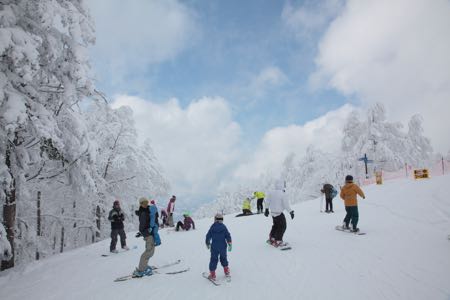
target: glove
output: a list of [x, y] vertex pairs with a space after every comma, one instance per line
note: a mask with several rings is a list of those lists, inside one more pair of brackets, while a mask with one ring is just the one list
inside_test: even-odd
[[269, 215], [269, 211], [266, 207], [264, 214], [267, 218]]
[[115, 216], [114, 214], [113, 219], [115, 222], [119, 221], [119, 218], [116, 214]]
[[173, 216], [173, 213], [170, 213], [169, 216]]
[[135, 236], [137, 238], [141, 237], [142, 236], [141, 232], [137, 232]]
[[231, 252], [232, 250], [232, 243], [229, 243], [228, 246], [228, 252]]
[[210, 248], [210, 244], [206, 244], [207, 249], [209, 250]]
[[290, 213], [291, 219], [294, 219], [294, 211], [291, 211]]

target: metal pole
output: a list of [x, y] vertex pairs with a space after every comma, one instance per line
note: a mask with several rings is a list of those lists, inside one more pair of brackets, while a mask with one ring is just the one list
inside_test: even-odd
[[445, 175], [444, 162], [444, 158], [442, 155], [442, 161], [441, 159], [442, 165], [442, 174]]

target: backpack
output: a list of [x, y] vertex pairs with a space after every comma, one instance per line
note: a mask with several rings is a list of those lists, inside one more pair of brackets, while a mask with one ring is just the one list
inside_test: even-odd
[[333, 186], [331, 193], [331, 197], [332, 199], [336, 197], [338, 192], [337, 191]]

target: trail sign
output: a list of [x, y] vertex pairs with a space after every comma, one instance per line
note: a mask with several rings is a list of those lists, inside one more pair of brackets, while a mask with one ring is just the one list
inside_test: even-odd
[[364, 161], [365, 165], [365, 168], [366, 178], [368, 178], [368, 171], [367, 164], [369, 163], [373, 163], [373, 160], [369, 160], [367, 157], [366, 153], [365, 152], [364, 157], [357, 159], [360, 161]]

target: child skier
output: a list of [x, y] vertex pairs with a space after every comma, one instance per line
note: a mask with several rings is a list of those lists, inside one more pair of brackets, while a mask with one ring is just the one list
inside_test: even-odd
[[228, 265], [227, 256], [227, 244], [229, 253], [232, 249], [232, 243], [231, 236], [227, 228], [223, 223], [223, 215], [219, 214], [216, 214], [214, 224], [210, 228], [206, 236], [206, 244], [207, 248], [211, 250], [211, 256], [209, 265], [209, 269], [210, 273], [208, 279], [212, 280], [216, 280], [216, 275], [215, 271], [220, 257], [220, 262], [224, 269], [225, 276], [230, 276], [230, 270]]
[[356, 227], [359, 219], [359, 215], [357, 203], [357, 194], [365, 200], [365, 195], [358, 185], [353, 182], [353, 178], [351, 175], [347, 175], [345, 179], [345, 185], [341, 188], [340, 197], [344, 200], [346, 212], [346, 215], [344, 219], [342, 228], [348, 230], [350, 229], [349, 224], [351, 220], [352, 227], [351, 231], [356, 233], [360, 229]]

